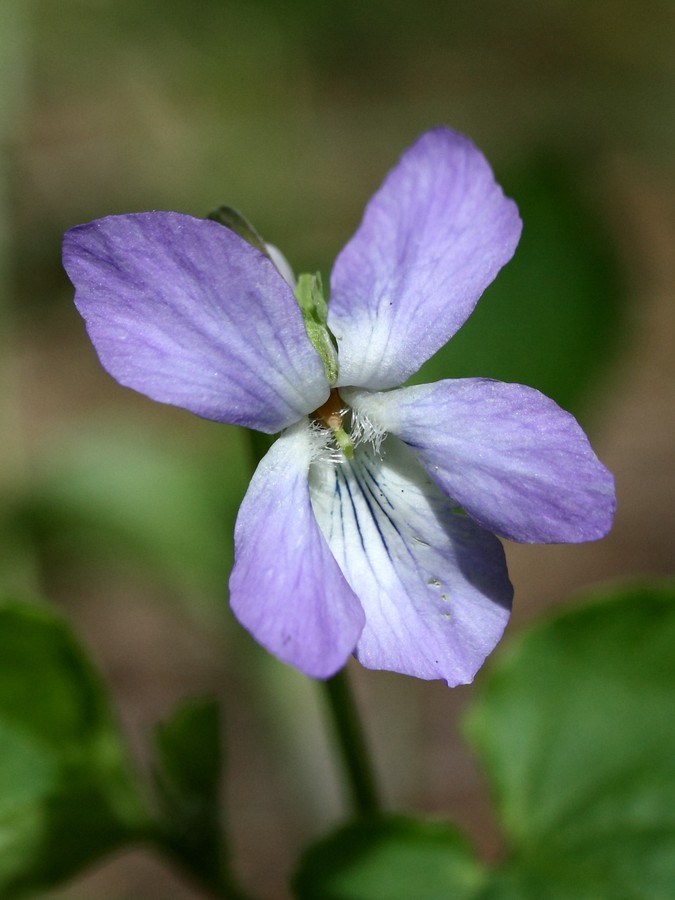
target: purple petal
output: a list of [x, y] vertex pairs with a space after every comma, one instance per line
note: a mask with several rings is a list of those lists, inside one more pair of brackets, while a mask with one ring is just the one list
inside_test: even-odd
[[408, 448], [391, 436], [383, 443], [381, 456], [365, 443], [357, 447], [353, 460], [334, 465], [314, 463], [311, 474], [311, 497], [317, 520], [347, 580], [363, 605], [367, 621], [357, 645], [356, 657], [365, 667], [390, 670], [426, 679], [445, 679], [450, 686], [469, 682], [501, 636], [508, 619], [512, 593], [501, 543], [469, 518], [453, 510], [452, 503], [427, 476]]
[[239, 512], [235, 529], [235, 564], [230, 578], [231, 606], [237, 618], [263, 646], [283, 661], [316, 678], [330, 677], [343, 666], [353, 651], [364, 623], [364, 615], [360, 603], [346, 582], [319, 529], [310, 504], [308, 474], [314, 445], [308, 424], [300, 423], [282, 435], [273, 445], [256, 470]]
[[513, 254], [522, 228], [515, 203], [504, 197], [485, 158], [468, 139], [443, 127], [424, 134], [402, 157], [368, 205], [359, 229], [338, 256], [332, 273], [328, 323], [338, 341], [340, 364], [339, 384], [381, 389], [400, 385], [462, 326], [487, 286]]
[[615, 508], [614, 480], [610, 472], [599, 462], [576, 419], [539, 392], [529, 387], [483, 379], [462, 379], [400, 389], [389, 393], [343, 392], [345, 399], [382, 429], [395, 433], [412, 448], [433, 479], [482, 526], [514, 541], [548, 543], [589, 541], [602, 537], [610, 530]]
[[217, 223], [170, 212], [107, 217], [72, 229], [64, 237], [64, 265], [76, 289], [75, 301], [104, 367], [121, 383], [156, 400], [185, 408], [203, 417], [275, 433], [324, 403], [329, 392], [321, 361], [307, 337], [299, 307], [290, 288], [269, 259], [232, 232]]

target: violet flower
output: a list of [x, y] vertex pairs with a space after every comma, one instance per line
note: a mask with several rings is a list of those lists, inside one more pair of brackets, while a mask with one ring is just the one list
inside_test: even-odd
[[463, 325], [482, 293], [514, 252], [522, 228], [515, 204], [503, 195], [482, 155], [465, 137], [440, 127], [421, 136], [402, 157], [367, 206], [361, 225], [334, 262], [327, 316], [316, 283], [299, 281], [298, 296], [268, 255], [219, 223], [170, 212], [112, 216], [73, 228], [64, 238], [64, 264], [76, 288], [76, 303], [104, 367], [122, 384], [203, 417], [280, 435], [257, 468], [240, 509], [235, 529], [235, 562], [230, 581], [231, 605], [238, 620], [274, 655], [316, 678], [331, 677], [353, 652], [364, 666], [459, 684], [469, 682], [502, 635], [513, 596], [498, 535], [519, 542], [578, 542], [600, 538], [610, 529], [614, 508], [613, 478], [596, 457], [575, 419], [533, 388], [478, 378], [447, 380], [432, 385], [399, 387]]

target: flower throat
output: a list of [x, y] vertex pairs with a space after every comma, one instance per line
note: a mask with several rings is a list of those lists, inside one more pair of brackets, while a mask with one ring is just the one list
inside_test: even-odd
[[344, 428], [344, 420], [349, 412], [349, 408], [342, 399], [337, 388], [332, 388], [326, 402], [309, 415], [312, 420], [325, 429], [332, 431], [334, 440], [347, 459], [351, 459], [353, 455], [353, 444], [351, 436]]

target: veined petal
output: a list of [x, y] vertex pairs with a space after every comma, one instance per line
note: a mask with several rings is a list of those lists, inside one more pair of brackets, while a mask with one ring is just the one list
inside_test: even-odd
[[328, 324], [338, 342], [340, 363], [339, 385], [356, 385], [374, 390], [399, 386], [463, 325], [483, 292], [514, 253], [522, 227], [515, 204], [503, 195], [485, 158], [467, 138], [443, 127], [425, 133], [402, 157], [368, 205], [359, 228], [337, 258], [332, 272]]
[[450, 686], [469, 682], [501, 636], [508, 619], [512, 591], [500, 542], [453, 506], [429, 478], [406, 447], [390, 435], [382, 445], [382, 457], [367, 444], [357, 447], [353, 460], [334, 465], [314, 463], [310, 478], [312, 505], [324, 535], [347, 580], [363, 605], [367, 619], [355, 653], [365, 667], [390, 670], [426, 679], [445, 679]]
[[546, 543], [590, 541], [604, 536], [611, 528], [615, 507], [614, 477], [597, 458], [576, 419], [536, 390], [525, 386], [483, 379], [458, 379], [375, 394], [342, 391], [345, 399], [380, 428], [393, 432], [410, 446], [433, 479], [482, 526], [514, 541]]
[[64, 238], [63, 263], [76, 289], [76, 303], [104, 367], [119, 382], [161, 402], [179, 406], [206, 418], [275, 433], [324, 403], [329, 391], [321, 362], [308, 338], [293, 292], [271, 261], [233, 232], [215, 222], [169, 212], [149, 213], [108, 217], [71, 229]]
[[364, 613], [358, 600], [345, 580], [316, 522], [310, 502], [308, 476], [315, 445], [308, 423], [302, 422], [288, 430], [276, 441], [258, 466], [239, 511], [235, 529], [235, 563], [230, 580], [231, 606], [238, 619], [269, 652], [312, 677], [328, 678], [341, 668], [353, 651], [364, 623]]

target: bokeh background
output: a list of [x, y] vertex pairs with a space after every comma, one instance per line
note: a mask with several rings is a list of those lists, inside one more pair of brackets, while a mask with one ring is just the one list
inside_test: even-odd
[[[74, 224], [111, 213], [165, 208], [202, 216], [224, 202], [242, 210], [266, 239], [282, 247], [296, 271], [330, 270], [331, 261], [358, 224], [364, 204], [405, 146], [429, 126], [445, 123], [470, 135], [491, 160], [499, 179], [520, 206], [526, 229], [515, 259], [486, 293], [472, 321], [421, 373], [423, 379], [484, 374], [533, 384], [576, 413], [617, 478], [619, 506], [614, 532], [601, 543], [574, 547], [506, 547], [517, 601], [507, 636], [581, 589], [604, 581], [675, 570], [675, 305], [675, 7], [670, 0], [452, 0], [448, 3], [394, 0], [250, 0], [2, 0], [0, 15], [0, 587], [23, 597], [44, 597], [69, 615], [110, 684], [122, 723], [142, 767], [151, 728], [181, 697], [207, 693], [222, 698], [229, 761], [224, 795], [241, 879], [265, 897], [283, 899], [285, 877], [302, 843], [322, 832], [345, 812], [316, 686], [267, 657], [231, 620], [226, 591], [235, 514], [252, 465], [245, 435], [156, 404], [117, 386], [99, 367], [72, 302], [72, 290], [60, 266], [61, 233]], [[457, 820], [490, 858], [500, 851], [483, 779], [461, 739], [457, 720], [472, 692], [352, 667], [352, 673], [388, 803]], [[163, 862], [141, 848], [105, 862], [53, 895], [53, 900], [189, 899], [199, 895]]]

